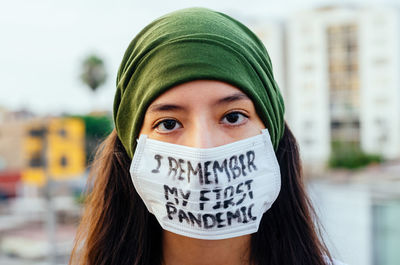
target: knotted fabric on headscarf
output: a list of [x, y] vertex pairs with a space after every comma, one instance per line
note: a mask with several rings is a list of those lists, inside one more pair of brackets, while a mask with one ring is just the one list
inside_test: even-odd
[[136, 145], [136, 140], [141, 129], [145, 113], [149, 105], [161, 94], [170, 88], [186, 82], [197, 80], [217, 80], [229, 83], [246, 93], [253, 102], [257, 113], [269, 131], [273, 145], [276, 151], [284, 130], [284, 103], [277, 84], [274, 80], [270, 58], [262, 42], [245, 26], [227, 15], [203, 8], [189, 8], [170, 13], [154, 21], [146, 27], [133, 39], [124, 55], [117, 77], [117, 89], [114, 101], [113, 115], [117, 133], [130, 158], [132, 158]]

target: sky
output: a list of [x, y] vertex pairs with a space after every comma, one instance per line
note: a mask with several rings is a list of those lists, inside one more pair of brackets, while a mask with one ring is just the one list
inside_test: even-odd
[[[115, 89], [116, 74], [125, 49], [136, 34], [150, 22], [160, 16], [177, 9], [196, 6], [206, 7], [228, 13], [235, 17], [256, 17], [268, 19], [282, 20], [301, 10], [336, 3], [342, 4], [355, 3], [380, 3], [397, 4], [400, 0], [365, 1], [359, 0], [347, 1], [297, 0], [276, 1], [264, 0], [205, 0], [201, 1], [187, 0], [159, 0], [135, 1], [119, 0], [115, 1], [97, 0], [13, 0], [3, 1], [0, 11], [0, 107], [12, 110], [27, 109], [41, 115], [68, 113], [73, 114], [81, 114], [96, 110], [112, 111], [112, 105]], [[91, 92], [79, 79], [82, 61], [88, 54], [96, 53], [104, 59], [108, 75], [107, 82], [95, 93]]]

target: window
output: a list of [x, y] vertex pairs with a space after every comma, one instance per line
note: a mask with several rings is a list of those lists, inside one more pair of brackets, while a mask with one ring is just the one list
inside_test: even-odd
[[45, 127], [41, 127], [37, 128], [34, 128], [30, 130], [29, 131], [29, 135], [33, 137], [37, 137], [44, 138], [46, 133], [47, 133], [47, 131]]
[[58, 131], [59, 136], [61, 136], [63, 138], [67, 138], [67, 131], [63, 128]]
[[41, 152], [36, 152], [32, 154], [29, 160], [29, 166], [33, 168], [39, 168], [44, 166], [45, 165]]
[[64, 155], [63, 155], [60, 160], [60, 165], [63, 167], [67, 167], [68, 165], [68, 160], [66, 156]]

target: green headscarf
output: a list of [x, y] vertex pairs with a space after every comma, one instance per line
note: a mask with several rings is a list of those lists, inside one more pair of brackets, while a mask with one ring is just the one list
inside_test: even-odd
[[284, 103], [278, 87], [273, 76], [271, 61], [267, 52], [261, 41], [245, 26], [227, 15], [203, 8], [189, 8], [170, 13], [154, 21], [146, 27], [133, 39], [124, 55], [117, 77], [117, 89], [114, 101], [113, 115], [117, 133], [130, 158], [132, 159], [136, 145], [136, 140], [141, 129], [145, 113], [149, 105], [161, 94], [170, 88], [189, 81], [198, 80], [217, 80], [226, 82], [240, 89], [252, 99], [257, 113], [269, 131], [273, 145], [276, 151], [284, 130]]

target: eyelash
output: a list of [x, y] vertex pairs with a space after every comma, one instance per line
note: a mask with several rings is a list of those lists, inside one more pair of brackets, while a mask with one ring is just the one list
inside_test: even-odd
[[[243, 125], [245, 123], [241, 122], [240, 124], [232, 124], [228, 123], [226, 124], [222, 122], [222, 120], [227, 118], [228, 115], [237, 114], [241, 115], [242, 116], [247, 119], [250, 117], [246, 114], [242, 112], [238, 111], [233, 111], [225, 114], [221, 120], [221, 124], [222, 123], [228, 126], [232, 126], [235, 127]], [[155, 123], [155, 124], [152, 128], [152, 129], [156, 129], [162, 124], [168, 121], [173, 121], [180, 125], [182, 128], [182, 124], [177, 120], [172, 118], [165, 118], [167, 119], [163, 119]], [[173, 129], [170, 131], [166, 130], [166, 131], [159, 132], [163, 133], [168, 133], [174, 131], [174, 129]]]

